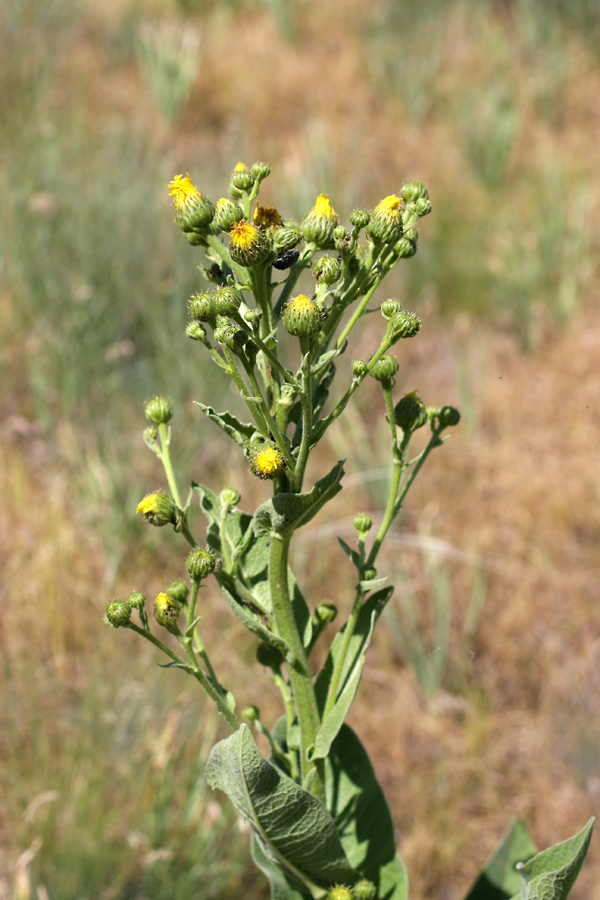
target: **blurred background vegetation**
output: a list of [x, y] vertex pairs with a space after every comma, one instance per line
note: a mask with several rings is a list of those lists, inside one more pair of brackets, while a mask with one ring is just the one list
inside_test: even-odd
[[[162, 484], [157, 462], [142, 445], [143, 400], [164, 390], [176, 401], [175, 442], [181, 484], [193, 477], [214, 487], [240, 485], [247, 509], [264, 498], [237, 454], [193, 409], [193, 398], [223, 406], [236, 401], [184, 335], [187, 297], [201, 285], [197, 255], [174, 226], [166, 186], [173, 174], [186, 171], [213, 200], [223, 195], [236, 161], [268, 160], [274, 169], [262, 195], [287, 217], [304, 215], [320, 191], [327, 192], [344, 222], [354, 206], [370, 207], [412, 177], [427, 183], [433, 203], [416, 258], [401, 265], [386, 289], [423, 317], [422, 335], [399, 349], [398, 391], [418, 388], [426, 403], [459, 405], [464, 419], [412, 496], [384, 563], [399, 590], [374, 648], [351, 721], [371, 753], [392, 807], [414, 900], [461, 898], [512, 816], [525, 817], [540, 848], [574, 832], [599, 808], [600, 792], [600, 480], [598, 454], [600, 377], [599, 270], [600, 14], [596, 0], [425, 0], [421, 4], [352, 0], [21, 0], [0, 5], [0, 377], [1, 688], [0, 725], [0, 897], [22, 900], [147, 900], [268, 896], [249, 860], [248, 837], [220, 796], [208, 793], [201, 774], [210, 746], [223, 732], [214, 712], [179, 673], [160, 671], [154, 650], [101, 624], [106, 601], [135, 589], [152, 593], [180, 574], [184, 551], [174, 537], [141, 526], [133, 513], [142, 494]], [[340, 589], [351, 585], [340, 550], [338, 581], [330, 579], [335, 534], [349, 537], [353, 512], [382, 513], [386, 439], [380, 396], [366, 385], [353, 412], [336, 430], [322, 454], [348, 458], [346, 485], [329, 522], [319, 520], [303, 535], [294, 560], [309, 598], [345, 601]], [[256, 702], [275, 716], [277, 703], [268, 683], [259, 699], [247, 674], [255, 650], [212, 590], [206, 594], [203, 627], [224, 679], [243, 705]], [[574, 898], [600, 893], [600, 856], [594, 846]]]

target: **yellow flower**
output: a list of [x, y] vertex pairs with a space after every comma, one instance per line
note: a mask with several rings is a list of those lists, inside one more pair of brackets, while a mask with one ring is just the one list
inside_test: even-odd
[[232, 257], [236, 262], [245, 267], [259, 264], [265, 260], [272, 251], [271, 240], [267, 234], [246, 220], [242, 220], [232, 225], [230, 235], [230, 245], [229, 249]]
[[173, 199], [176, 211], [184, 209], [187, 204], [201, 196], [200, 192], [191, 181], [187, 172], [185, 176], [181, 175], [176, 175], [169, 184], [169, 192]]
[[171, 523], [176, 525], [177, 517], [177, 508], [172, 498], [162, 492], [159, 491], [149, 494], [140, 501], [136, 509], [136, 513], [141, 513], [150, 524], [157, 526], [163, 526]]
[[379, 202], [375, 208], [374, 213], [377, 212], [387, 217], [398, 219], [401, 213], [400, 212], [402, 205], [402, 199], [395, 195], [390, 195]]
[[302, 231], [306, 241], [314, 244], [321, 249], [333, 248], [333, 233], [338, 223], [338, 218], [326, 194], [319, 194], [314, 207], [308, 214], [302, 224]]
[[329, 196], [321, 193], [318, 197], [312, 212], [317, 216], [327, 218], [335, 219], [337, 225], [338, 217], [329, 200]]
[[253, 221], [257, 226], [264, 227], [279, 226], [283, 225], [283, 221], [277, 209], [271, 205], [265, 204], [264, 206], [258, 205], [255, 210], [253, 216]]
[[366, 228], [366, 234], [376, 242], [385, 244], [396, 243], [402, 236], [403, 231], [402, 212], [402, 199], [395, 195], [389, 195], [379, 202], [374, 209], [369, 223]]
[[271, 446], [267, 446], [255, 452], [251, 459], [251, 467], [253, 472], [259, 477], [265, 479], [273, 479], [282, 473], [285, 467], [285, 463], [281, 452], [275, 447]]

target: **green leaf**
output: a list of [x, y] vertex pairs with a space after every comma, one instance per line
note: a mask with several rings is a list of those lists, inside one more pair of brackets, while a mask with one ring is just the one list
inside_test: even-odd
[[357, 569], [360, 569], [361, 563], [361, 558], [359, 553], [355, 550], [350, 547], [343, 539], [338, 537], [337, 540], [346, 555], [351, 561]]
[[[393, 592], [391, 586], [373, 594], [365, 600], [360, 610], [353, 633], [346, 649], [336, 695], [336, 701], [329, 714], [322, 722], [317, 732], [314, 747], [311, 755], [311, 759], [326, 758], [330, 748], [343, 723], [356, 694], [361, 679], [365, 656], [377, 621]], [[334, 639], [327, 659], [315, 683], [315, 693], [321, 714], [323, 714], [329, 695], [333, 673], [344, 648], [345, 625]]]
[[206, 416], [215, 423], [239, 445], [245, 449], [252, 437], [256, 432], [256, 428], [253, 424], [241, 422], [237, 417], [228, 411], [216, 412], [213, 408], [202, 403], [194, 401], [194, 404], [199, 407]]
[[233, 735], [217, 744], [211, 752], [206, 771], [207, 780], [211, 787], [223, 790], [229, 797], [238, 811], [251, 826], [262, 857], [286, 873], [286, 877], [292, 879], [308, 891], [304, 896], [319, 898], [334, 883], [354, 884], [358, 877], [346, 858], [334, 822], [323, 804], [260, 754], [247, 726], [243, 725]]
[[310, 492], [297, 494], [287, 493], [280, 493], [259, 507], [256, 511], [254, 517], [254, 528], [257, 536], [264, 534], [268, 535], [274, 532], [281, 534], [289, 533], [310, 521], [328, 501], [334, 497], [341, 489], [340, 481], [344, 473], [342, 460], [333, 467], [327, 476], [317, 482]]
[[326, 782], [327, 806], [335, 822], [345, 854], [350, 864], [361, 876], [374, 882], [378, 889], [377, 900], [408, 900], [408, 879], [404, 865], [396, 851], [393, 824], [390, 811], [367, 754], [359, 739], [349, 726], [344, 724], [331, 748], [331, 752], [326, 762]]
[[271, 886], [271, 900], [312, 900], [313, 895], [294, 878], [273, 861], [265, 854], [259, 841], [253, 833], [251, 844], [252, 859], [268, 878]]
[[524, 863], [516, 864], [521, 880], [520, 894], [516, 894], [514, 900], [565, 900], [570, 892], [578, 876], [589, 848], [595, 819], [591, 818], [578, 834], [539, 853]]
[[498, 846], [486, 863], [478, 878], [464, 900], [507, 900], [520, 891], [521, 879], [516, 869], [517, 863], [527, 860], [535, 854], [536, 848], [523, 821], [517, 818], [508, 828]]

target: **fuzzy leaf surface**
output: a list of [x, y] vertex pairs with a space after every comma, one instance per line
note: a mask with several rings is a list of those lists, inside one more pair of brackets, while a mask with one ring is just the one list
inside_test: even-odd
[[526, 861], [534, 855], [536, 850], [527, 828], [522, 820], [516, 818], [505, 833], [499, 845], [488, 860], [465, 900], [509, 900], [520, 891], [521, 878], [516, 868], [517, 863]]
[[515, 895], [514, 900], [565, 900], [570, 892], [578, 876], [588, 851], [595, 820], [592, 817], [578, 834], [535, 855], [525, 863], [517, 867], [521, 880], [520, 893]]
[[202, 403], [193, 401], [209, 419], [214, 422], [230, 437], [240, 446], [245, 449], [256, 431], [256, 427], [249, 423], [243, 423], [234, 415], [228, 411], [218, 412], [213, 408]]

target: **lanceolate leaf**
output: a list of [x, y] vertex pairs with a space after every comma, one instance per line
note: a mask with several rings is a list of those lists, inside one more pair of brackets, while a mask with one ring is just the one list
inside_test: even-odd
[[361, 876], [374, 882], [378, 889], [377, 900], [408, 900], [408, 880], [404, 864], [396, 852], [393, 823], [390, 812], [368, 756], [359, 739], [349, 726], [344, 724], [332, 746], [330, 755], [326, 762], [326, 778], [327, 806], [336, 824], [343, 848], [350, 864]]
[[243, 423], [235, 416], [231, 413], [227, 411], [217, 412], [213, 408], [202, 403], [194, 401], [195, 405], [199, 407], [206, 416], [214, 422], [237, 443], [243, 448], [246, 448], [250, 440], [256, 431], [256, 427], [249, 423]]
[[570, 892], [579, 874], [589, 847], [595, 819], [591, 818], [578, 834], [539, 853], [523, 864], [518, 864], [517, 869], [521, 879], [520, 893], [515, 895], [515, 900], [565, 900]]
[[311, 492], [298, 494], [286, 493], [280, 493], [265, 503], [256, 510], [254, 518], [254, 526], [256, 534], [289, 533], [310, 521], [329, 500], [341, 490], [340, 482], [344, 473], [343, 466], [343, 461], [336, 464], [329, 474], [315, 484]]
[[334, 823], [323, 804], [260, 754], [247, 726], [243, 725], [232, 736], [218, 743], [212, 750], [206, 770], [207, 779], [211, 787], [223, 790], [229, 797], [238, 811], [251, 825], [259, 850], [259, 855], [283, 870], [288, 878], [307, 889], [307, 897], [322, 898], [333, 883], [353, 884], [359, 879], [346, 858]]
[[497, 848], [486, 863], [481, 873], [465, 899], [466, 900], [508, 900], [519, 892], [521, 880], [516, 868], [517, 863], [526, 861], [534, 855], [536, 851], [535, 846], [523, 821], [517, 818], [509, 827]]

